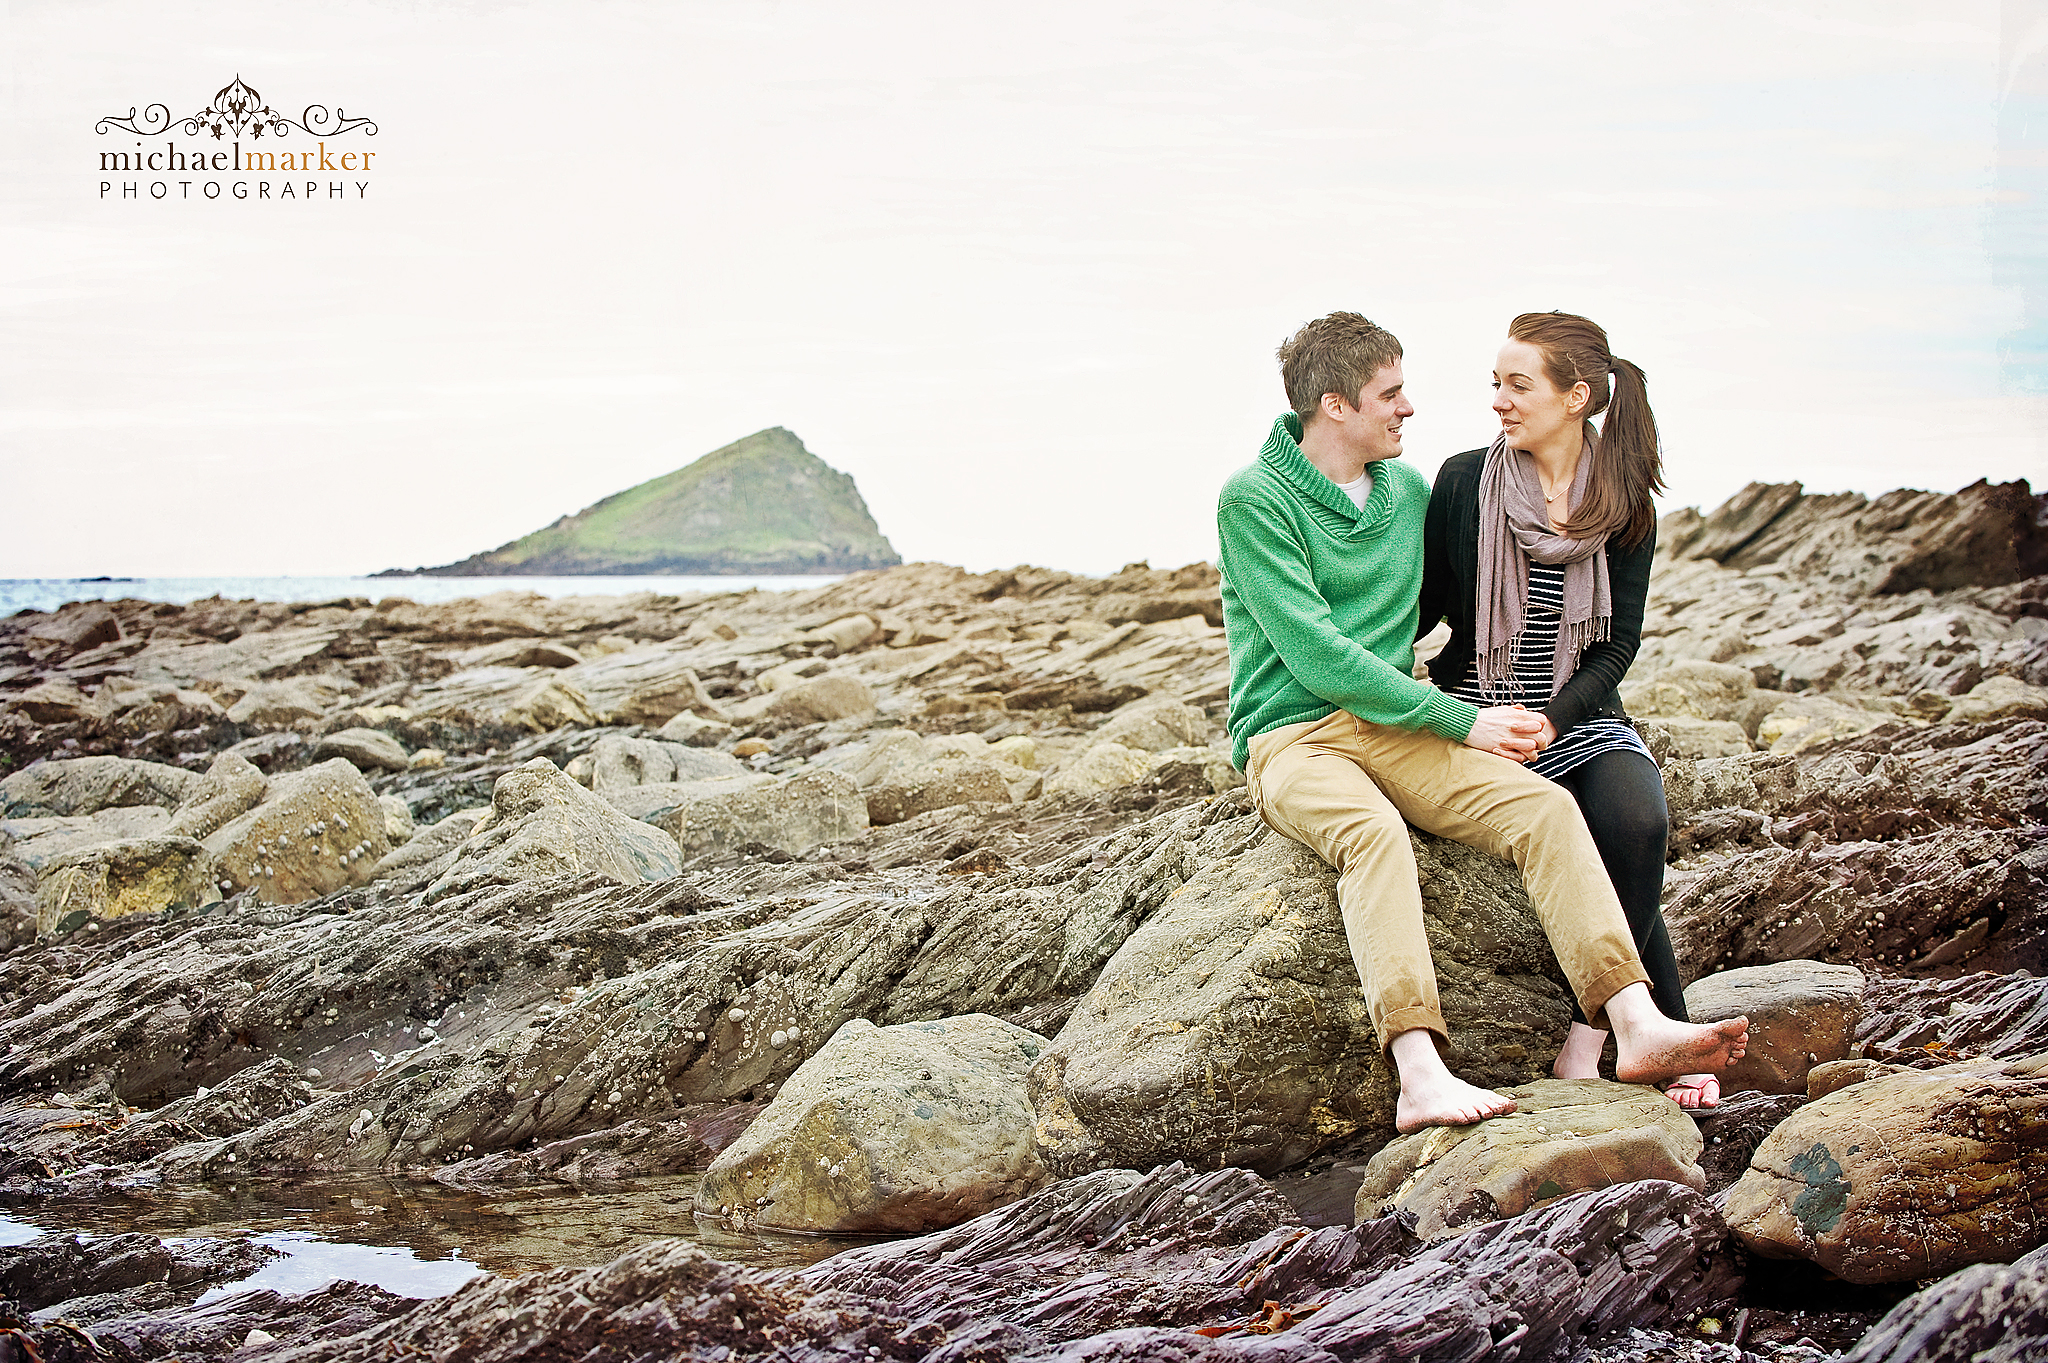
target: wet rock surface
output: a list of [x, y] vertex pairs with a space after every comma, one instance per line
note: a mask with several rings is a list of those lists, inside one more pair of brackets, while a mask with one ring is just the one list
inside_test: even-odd
[[[1027, 1076], [1034, 1150], [1055, 1182], [946, 1231], [843, 1253], [804, 1273], [737, 1269], [671, 1245], [418, 1306], [360, 1286], [209, 1302], [98, 1294], [93, 1338], [138, 1357], [229, 1357], [261, 1329], [265, 1356], [609, 1357], [633, 1337], [675, 1357], [1157, 1358], [1256, 1353], [1630, 1358], [1849, 1348], [1893, 1301], [1802, 1278], [1818, 1304], [1771, 1296], [1771, 1285], [1863, 1257], [1817, 1233], [1770, 1242], [1802, 1260], [1744, 1259], [1689, 1175], [1544, 1198], [1429, 1247], [1399, 1215], [1342, 1223], [1365, 1170], [1391, 1141], [1392, 1081], [1368, 1034], [1326, 867], [1259, 824], [1226, 760], [1227, 659], [1214, 569], [1130, 567], [1105, 579], [908, 564], [796, 593], [411, 601], [104, 603], [0, 621], [0, 1198], [17, 1207], [267, 1178], [349, 1175], [580, 1188], [709, 1165], [843, 1026], [889, 1028], [981, 1013], [1050, 1042]], [[1665, 908], [1685, 976], [1707, 999], [1752, 969], [1859, 973], [1860, 994], [1794, 999], [1770, 1074], [1698, 1120], [1698, 1178], [1760, 1235], [1744, 1180], [1815, 1187], [1777, 1146], [1836, 1109], [1927, 1154], [1909, 1180], [1932, 1252], [1898, 1270], [1915, 1278], [2027, 1252], [2013, 1171], [2032, 1150], [2032, 1077], [2006, 1071], [2048, 1049], [2048, 591], [2038, 498], [2020, 484], [1864, 499], [1758, 486], [1711, 513], [1667, 516], [1629, 701], [1663, 767], [1673, 823]], [[1544, 1080], [1568, 1019], [1563, 983], [1509, 865], [1418, 835], [1428, 921], [1460, 1076], [1502, 1088]], [[1974, 1321], [2033, 1290], [1985, 1265], [1933, 1284], [1928, 1307]], [[1889, 1184], [1851, 1165], [1843, 1226]], [[28, 1324], [46, 1358], [90, 1357], [74, 1337]], [[1904, 1097], [1912, 1083], [1963, 1085], [1947, 1107]], [[1950, 1185], [1940, 1142], [1984, 1156]], [[1872, 1202], [1868, 1242], [1908, 1213]]]

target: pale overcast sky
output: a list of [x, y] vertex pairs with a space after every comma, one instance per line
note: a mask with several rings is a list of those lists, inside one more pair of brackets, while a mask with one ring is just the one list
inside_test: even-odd
[[[1486, 376], [1508, 317], [1529, 309], [1588, 313], [1649, 373], [1677, 504], [1714, 504], [1752, 479], [1799, 479], [1815, 490], [1956, 486], [2048, 472], [2048, 0], [1509, 3], [749, 3], [199, 3], [15, 0], [0, 10], [0, 271], [1, 576], [347, 573], [450, 560], [493, 546], [764, 426], [786, 425], [857, 483], [901, 553], [983, 569], [1025, 561], [1097, 573], [1141, 557], [1167, 567], [1213, 554], [1213, 493], [1284, 407], [1271, 351], [1300, 321], [1340, 307], [1364, 311], [1403, 337], [1414, 401], [1408, 454], [1423, 471], [1489, 437]], [[280, 111], [334, 104], [380, 129], [327, 139], [378, 159], [314, 202], [215, 199], [171, 174], [168, 200], [101, 198], [100, 154], [136, 140], [93, 131], [99, 117], [160, 101], [183, 117], [238, 74]]]

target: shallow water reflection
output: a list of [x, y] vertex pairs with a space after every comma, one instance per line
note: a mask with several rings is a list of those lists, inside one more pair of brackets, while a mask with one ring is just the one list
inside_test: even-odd
[[164, 1238], [250, 1236], [287, 1254], [229, 1290], [260, 1286], [298, 1293], [340, 1277], [373, 1284], [407, 1296], [445, 1295], [479, 1271], [507, 1277], [551, 1267], [598, 1265], [653, 1239], [687, 1238], [721, 1259], [762, 1266], [803, 1266], [865, 1240], [734, 1233], [691, 1216], [697, 1175], [684, 1173], [585, 1190], [554, 1185], [473, 1192], [396, 1179], [249, 1184], [236, 1187], [165, 1190], [143, 1195], [12, 1209], [0, 1215], [0, 1244], [18, 1243], [54, 1230], [99, 1235], [138, 1231]]

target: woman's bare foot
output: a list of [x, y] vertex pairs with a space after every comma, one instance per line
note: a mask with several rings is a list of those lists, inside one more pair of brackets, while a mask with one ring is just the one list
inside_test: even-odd
[[1469, 1124], [1515, 1111], [1515, 1100], [1470, 1084], [1449, 1073], [1436, 1049], [1433, 1036], [1424, 1028], [1399, 1033], [1390, 1044], [1401, 1086], [1396, 1113], [1397, 1131], [1407, 1134], [1432, 1126]]
[[1583, 1023], [1573, 1022], [1561, 1052], [1553, 1066], [1553, 1076], [1560, 1079], [1591, 1079], [1599, 1077], [1599, 1063], [1608, 1035], [1605, 1031], [1593, 1028]]
[[1627, 1083], [1668, 1083], [1682, 1075], [1719, 1072], [1746, 1054], [1748, 1027], [1746, 1016], [1704, 1025], [1675, 1022], [1656, 1009], [1646, 985], [1637, 983], [1621, 991], [1608, 1001], [1607, 1013], [1614, 1026], [1618, 1052], [1616, 1078]]
[[1665, 1088], [1666, 1096], [1683, 1108], [1690, 1110], [1710, 1110], [1720, 1107], [1720, 1085], [1716, 1076], [1709, 1074], [1689, 1074], [1680, 1076]]

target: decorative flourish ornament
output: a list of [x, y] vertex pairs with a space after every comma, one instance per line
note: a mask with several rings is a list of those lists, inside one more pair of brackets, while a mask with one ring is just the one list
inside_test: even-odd
[[306, 106], [297, 120], [290, 119], [264, 102], [260, 93], [243, 82], [240, 76], [217, 92], [205, 109], [182, 119], [174, 118], [167, 104], [154, 103], [139, 112], [133, 105], [126, 116], [110, 115], [100, 119], [95, 128], [101, 135], [115, 129], [146, 136], [164, 132], [177, 122], [187, 137], [208, 133], [215, 139], [249, 137], [252, 141], [266, 134], [282, 138], [294, 129], [321, 138], [359, 130], [375, 136], [378, 127], [368, 118], [349, 118], [339, 106], [330, 111], [327, 106], [317, 103]]

